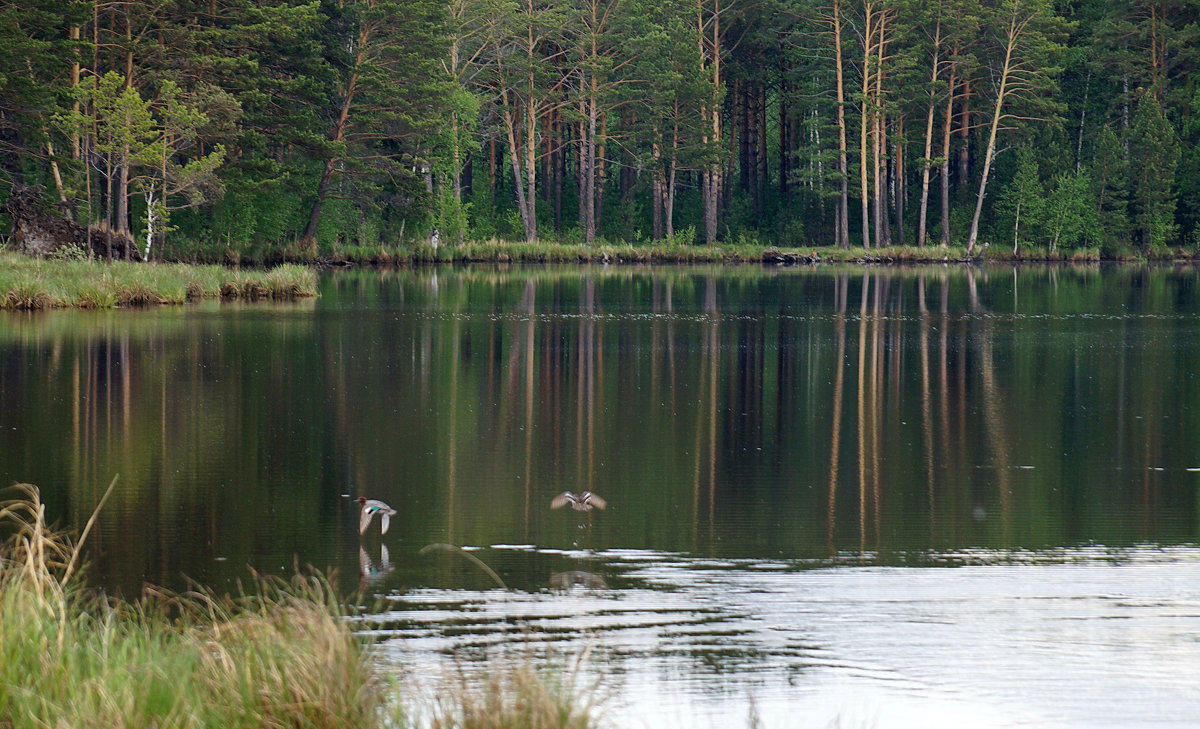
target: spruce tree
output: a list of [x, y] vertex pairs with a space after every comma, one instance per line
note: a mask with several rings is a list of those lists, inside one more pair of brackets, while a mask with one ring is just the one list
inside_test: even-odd
[[1128, 164], [1123, 146], [1110, 124], [1100, 129], [1091, 168], [1092, 194], [1097, 216], [1098, 236], [1103, 245], [1126, 245], [1130, 234], [1128, 206]]
[[1153, 96], [1146, 94], [1139, 100], [1129, 141], [1131, 164], [1131, 203], [1134, 232], [1144, 252], [1164, 247], [1174, 236], [1176, 231], [1174, 218], [1177, 201], [1177, 191], [1175, 187], [1175, 175], [1180, 155], [1179, 142], [1173, 127], [1163, 114], [1158, 102]]
[[84, 44], [71, 38], [70, 28], [76, 28], [88, 12], [86, 5], [78, 0], [26, 0], [0, 4], [0, 181], [22, 184], [49, 184], [52, 178], [59, 199], [65, 201], [72, 192], [64, 181], [58, 162], [64, 156], [64, 140], [55, 138], [50, 121], [51, 117], [69, 107], [70, 71], [76, 53], [82, 51]]

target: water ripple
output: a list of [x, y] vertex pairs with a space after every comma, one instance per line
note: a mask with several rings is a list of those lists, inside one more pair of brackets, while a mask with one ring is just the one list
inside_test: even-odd
[[1081, 727], [1146, 725], [1186, 727], [1200, 711], [1200, 549], [1192, 545], [1115, 550], [1097, 545], [1044, 552], [963, 550], [937, 556], [944, 569], [691, 558], [681, 554], [626, 550], [589, 553], [589, 562], [627, 587], [538, 592], [419, 590], [389, 596], [387, 609], [369, 617], [387, 662], [427, 675], [464, 670], [464, 660], [510, 658], [546, 665], [588, 647], [591, 670], [617, 688], [611, 717], [618, 726], [738, 726], [749, 722], [751, 705], [763, 727], [823, 726], [926, 727]]

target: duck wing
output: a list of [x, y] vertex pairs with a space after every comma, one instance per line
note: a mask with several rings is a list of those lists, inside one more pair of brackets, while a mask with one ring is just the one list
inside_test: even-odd
[[584, 502], [602, 510], [606, 507], [607, 504], [605, 500], [594, 493], [587, 492], [584, 498]]
[[381, 511], [381, 534], [387, 534], [390, 524], [390, 519], [392, 511]]
[[575, 495], [568, 491], [555, 496], [552, 500], [550, 505], [552, 509], [557, 509], [576, 501]]
[[360, 516], [360, 522], [359, 526], [360, 530], [360, 535], [364, 534], [371, 522], [375, 511], [373, 507], [369, 506], [364, 506], [361, 511]]

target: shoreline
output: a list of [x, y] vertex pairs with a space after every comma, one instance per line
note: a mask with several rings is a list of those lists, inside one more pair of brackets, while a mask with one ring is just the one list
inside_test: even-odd
[[1011, 249], [989, 246], [974, 256], [968, 256], [964, 246], [893, 246], [882, 249], [854, 247], [843, 249], [831, 246], [765, 246], [754, 244], [707, 245], [602, 243], [592, 245], [554, 242], [512, 242], [495, 239], [431, 247], [428, 243], [392, 246], [358, 246], [334, 245], [315, 257], [288, 245], [261, 246], [245, 252], [227, 250], [194, 250], [176, 257], [181, 260], [236, 266], [267, 266], [289, 263], [324, 266], [364, 265], [390, 267], [443, 263], [559, 263], [676, 264], [703, 263], [783, 265], [803, 265], [818, 262], [876, 265], [881, 264], [930, 264], [949, 263], [972, 264], [999, 262], [1030, 263], [1127, 263], [1188, 262], [1200, 260], [1200, 252], [1176, 247], [1145, 253], [1129, 249], [1107, 252], [1094, 248], [1059, 251], [1028, 249], [1012, 254]]
[[829, 265], [851, 266], [1032, 264], [1113, 265], [1189, 265], [1200, 261], [1200, 254], [1179, 249], [1166, 250], [1153, 257], [1102, 257], [1094, 250], [1014, 256], [1007, 250], [985, 249], [983, 256], [967, 257], [963, 248], [934, 246], [875, 249], [819, 247], [701, 246], [666, 245], [652, 246], [616, 245], [528, 244], [492, 241], [440, 247], [341, 247], [314, 259], [285, 248], [259, 249], [260, 256], [245, 258], [226, 253], [217, 260], [141, 262], [40, 258], [0, 250], [0, 310], [93, 309], [187, 303], [202, 300], [292, 300], [317, 296], [317, 270], [341, 267], [405, 268], [438, 265], [512, 264], [550, 265], [755, 265], [774, 268]]

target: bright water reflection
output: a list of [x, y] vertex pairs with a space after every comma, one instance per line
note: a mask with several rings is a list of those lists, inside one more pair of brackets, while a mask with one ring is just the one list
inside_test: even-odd
[[1200, 549], [1190, 548], [1076, 549], [1037, 555], [976, 552], [947, 556], [954, 569], [843, 566], [818, 568], [785, 562], [698, 559], [681, 555], [616, 550], [575, 556], [612, 576], [619, 585], [609, 589], [572, 589], [554, 594], [492, 591], [414, 590], [388, 598], [388, 609], [372, 617], [383, 637], [385, 658], [410, 676], [458, 676], [482, 671], [485, 664], [462, 663], [462, 657], [506, 657], [568, 668], [587, 647], [583, 683], [598, 679], [612, 696], [604, 711], [620, 727], [743, 727], [755, 716], [766, 727], [1080, 727], [1191, 726], [1200, 704]]
[[[1161, 723], [1184, 726], [1199, 708], [1195, 547], [1200, 535], [1200, 302], [1194, 269], [844, 269], [597, 268], [342, 271], [323, 278], [321, 299], [296, 305], [204, 304], [173, 309], [0, 316], [0, 479], [42, 485], [53, 518], [78, 530], [114, 473], [122, 480], [91, 540], [92, 581], [134, 595], [145, 581], [181, 588], [185, 575], [221, 589], [255, 569], [286, 574], [295, 562], [339, 569], [344, 588], [383, 599], [390, 660], [429, 665], [452, 649], [467, 657], [506, 651], [514, 633], [565, 650], [595, 644], [594, 669], [624, 679], [625, 716], [749, 718], [752, 704], [772, 724], [889, 726], [893, 716], [945, 707], [948, 725], [1096, 726], [1145, 711]], [[399, 510], [388, 535], [358, 538], [356, 508], [343, 494], [379, 497]], [[550, 511], [549, 499], [563, 489], [597, 491], [611, 503], [603, 512]], [[459, 554], [420, 551], [432, 542], [470, 546], [511, 591]], [[1074, 636], [1060, 654], [1049, 647], [1060, 634]], [[876, 711], [859, 722], [849, 709]]]

